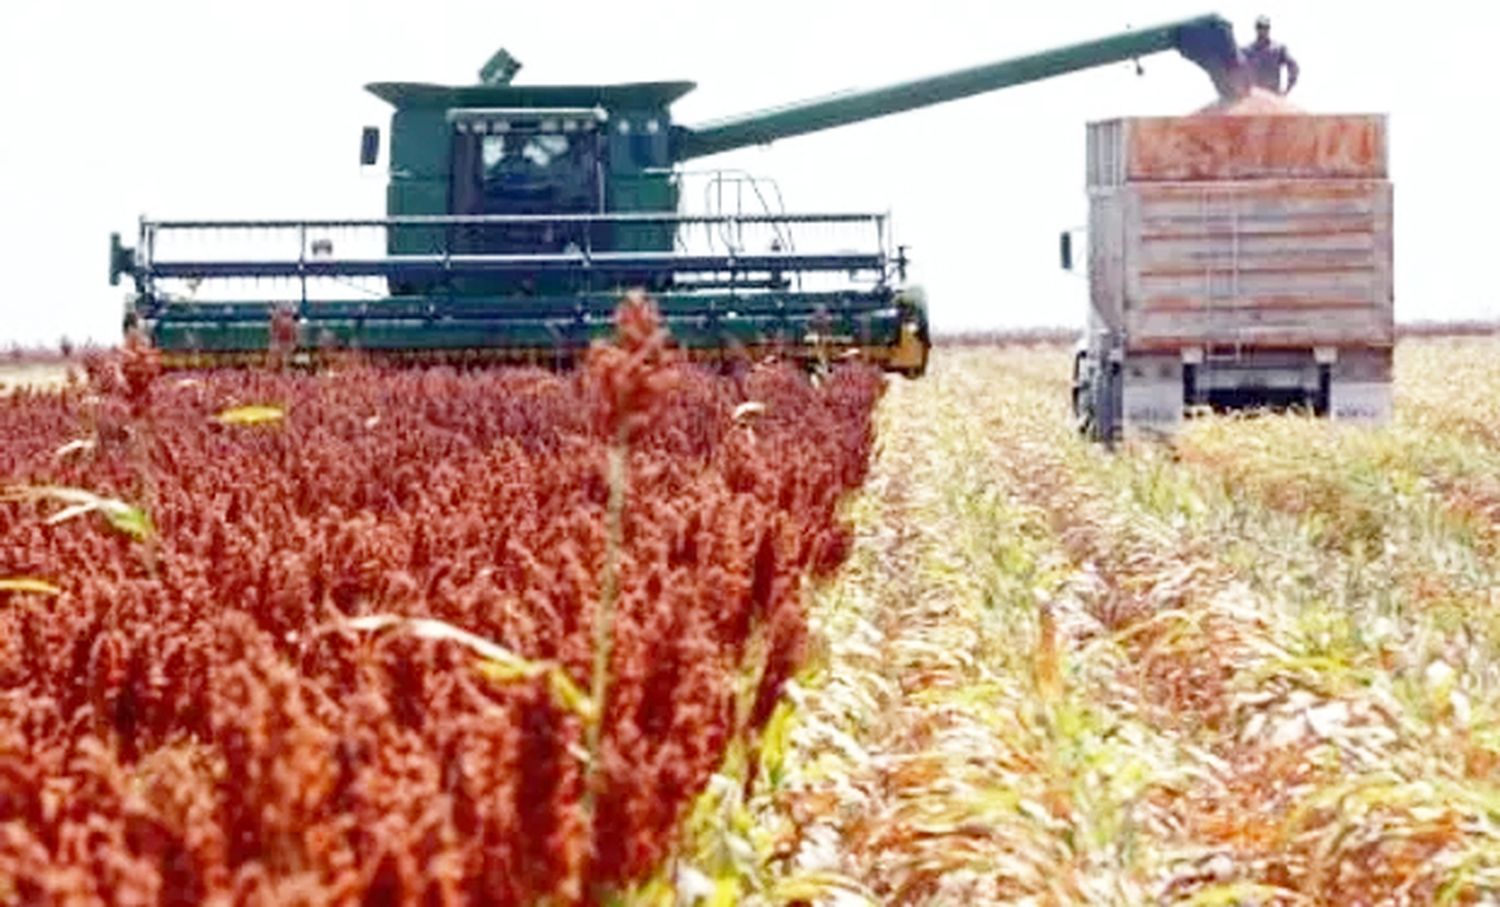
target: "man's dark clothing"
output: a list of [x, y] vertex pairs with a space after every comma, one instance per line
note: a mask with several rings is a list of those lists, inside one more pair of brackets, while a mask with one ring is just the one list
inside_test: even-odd
[[1297, 65], [1283, 44], [1268, 41], [1263, 43], [1257, 42], [1245, 46], [1241, 52], [1250, 74], [1251, 82], [1254, 86], [1281, 94], [1281, 71], [1283, 64], [1287, 67], [1294, 83], [1298, 69]]

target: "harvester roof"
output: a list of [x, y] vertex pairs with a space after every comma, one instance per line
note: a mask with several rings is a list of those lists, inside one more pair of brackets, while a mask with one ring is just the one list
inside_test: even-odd
[[426, 83], [396, 82], [370, 83], [365, 89], [397, 108], [428, 107], [448, 108], [463, 107], [603, 107], [607, 109], [666, 107], [697, 87], [695, 83], [687, 81], [588, 85], [484, 85], [446, 86]]

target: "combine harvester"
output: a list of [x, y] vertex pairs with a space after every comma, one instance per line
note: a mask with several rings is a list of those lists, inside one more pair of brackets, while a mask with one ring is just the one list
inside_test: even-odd
[[[624, 291], [643, 288], [656, 299], [676, 343], [700, 359], [738, 352], [808, 358], [857, 355], [912, 377], [925, 371], [929, 347], [927, 312], [919, 291], [905, 285], [907, 260], [882, 214], [786, 214], [763, 181], [719, 173], [706, 185], [711, 211], [684, 213], [684, 162], [1161, 52], [1176, 51], [1206, 70], [1221, 97], [1230, 97], [1237, 56], [1232, 27], [1219, 16], [1204, 16], [883, 87], [812, 100], [695, 127], [673, 124], [670, 106], [694, 87], [689, 81], [599, 85], [525, 85], [512, 82], [519, 66], [503, 49], [482, 68], [479, 84], [460, 86], [378, 82], [367, 89], [392, 106], [387, 218], [307, 221], [142, 221], [133, 249], [112, 237], [110, 281], [132, 280], [125, 328], [140, 330], [171, 365], [192, 366], [258, 361], [274, 337], [310, 362], [325, 350], [356, 349], [377, 358], [516, 361], [567, 366], [594, 340], [611, 334], [613, 310]], [[361, 161], [374, 165], [381, 145], [378, 129], [365, 128]]]
[[[1386, 117], [1379, 115], [1312, 115], [1301, 112], [1278, 95], [1254, 91], [1183, 117], [1115, 119], [1087, 126], [1089, 328], [1075, 355], [1073, 404], [1083, 432], [1110, 445], [1120, 437], [1169, 438], [1195, 410], [1296, 409], [1338, 421], [1380, 425], [1391, 419], [1394, 330], [1393, 253], [1393, 189], [1388, 177]], [[1061, 235], [1063, 268], [1073, 268], [1071, 233]]]

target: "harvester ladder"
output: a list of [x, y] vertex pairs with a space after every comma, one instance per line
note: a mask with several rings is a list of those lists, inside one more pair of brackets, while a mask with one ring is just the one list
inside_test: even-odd
[[[726, 187], [733, 189], [733, 216], [743, 216], [746, 212], [745, 189], [749, 189], [759, 208], [750, 213], [772, 215], [785, 215], [785, 207], [778, 185], [771, 178], [757, 177], [741, 170], [713, 170], [705, 189], [705, 202], [709, 213], [716, 215], [729, 215]], [[744, 237], [737, 229], [732, 235], [727, 228], [721, 228], [721, 239], [731, 251], [739, 251]], [[788, 252], [793, 250], [793, 244], [790, 232], [778, 224], [775, 230], [777, 238]], [[760, 185], [767, 182], [775, 196], [776, 203], [774, 207]]]
[[[705, 206], [710, 214], [726, 218], [717, 224], [718, 237], [729, 254], [739, 254], [745, 251], [742, 217], [747, 213], [745, 193], [748, 188], [759, 208], [751, 214], [785, 215], [785, 205], [778, 185], [773, 179], [755, 176], [743, 170], [713, 170], [705, 187]], [[795, 242], [789, 226], [782, 222], [770, 222], [778, 252], [795, 252]], [[768, 184], [776, 199], [775, 209], [760, 186], [763, 182]], [[731, 215], [727, 210], [726, 187], [732, 187], [734, 211]], [[792, 277], [797, 290], [802, 290], [802, 275], [796, 272]], [[712, 229], [709, 234], [710, 249], [714, 248]]]

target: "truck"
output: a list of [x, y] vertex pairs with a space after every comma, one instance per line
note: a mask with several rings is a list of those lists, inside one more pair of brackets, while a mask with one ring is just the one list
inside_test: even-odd
[[[1081, 433], [1110, 445], [1121, 439], [1171, 439], [1192, 416], [1208, 411], [1294, 411], [1342, 422], [1377, 425], [1391, 419], [1394, 324], [1393, 186], [1389, 174], [1387, 117], [1379, 114], [1310, 114], [1258, 92], [1181, 117], [1124, 117], [1089, 123], [1086, 128], [1087, 255], [1088, 321], [1072, 357], [1072, 406]], [[1073, 230], [1061, 234], [1062, 267], [1073, 271]]]

